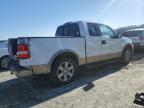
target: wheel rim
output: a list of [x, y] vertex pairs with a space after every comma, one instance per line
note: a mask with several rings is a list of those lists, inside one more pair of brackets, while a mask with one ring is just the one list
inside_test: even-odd
[[127, 51], [126, 49], [125, 56], [125, 61], [128, 62], [132, 59], [131, 58], [132, 54], [130, 49], [128, 49]]
[[68, 81], [73, 77], [74, 73], [74, 68], [73, 64], [72, 64], [69, 62], [65, 62], [61, 64], [58, 68], [57, 72], [58, 78], [62, 81]]
[[8, 67], [7, 66], [7, 64], [6, 60], [2, 60], [1, 62], [1, 66], [4, 68]]

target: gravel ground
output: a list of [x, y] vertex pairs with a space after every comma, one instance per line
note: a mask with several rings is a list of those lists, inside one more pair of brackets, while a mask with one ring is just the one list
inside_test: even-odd
[[[136, 53], [133, 62], [126, 67], [123, 66], [119, 63], [115, 63], [102, 66], [91, 69], [85, 69], [81, 70], [80, 74], [78, 79], [70, 84], [63, 86], [55, 86], [51, 84], [50, 83], [47, 76], [39, 76], [35, 81], [31, 78], [23, 79], [16, 78], [15, 76], [10, 74], [10, 72], [1, 72], [0, 75], [0, 108], [27, 108], [31, 107], [38, 108], [143, 108], [144, 103], [139, 103], [135, 101], [135, 93], [138, 91], [144, 91], [144, 53]], [[142, 105], [137, 105], [140, 104]]]

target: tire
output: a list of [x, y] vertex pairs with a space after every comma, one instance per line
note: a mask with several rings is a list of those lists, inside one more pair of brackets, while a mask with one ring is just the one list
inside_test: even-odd
[[7, 66], [7, 62], [4, 60], [7, 58], [9, 58], [9, 56], [5, 56], [1, 58], [0, 59], [0, 70], [8, 70]]
[[124, 49], [122, 59], [122, 63], [126, 65], [130, 63], [132, 59], [132, 49], [129, 47], [128, 47]]
[[64, 85], [69, 83], [75, 79], [77, 75], [78, 71], [78, 65], [75, 60], [71, 59], [73, 58], [63, 57], [65, 58], [62, 58], [58, 60], [55, 61], [52, 67], [51, 74], [50, 72], [50, 77], [51, 81], [57, 85]]

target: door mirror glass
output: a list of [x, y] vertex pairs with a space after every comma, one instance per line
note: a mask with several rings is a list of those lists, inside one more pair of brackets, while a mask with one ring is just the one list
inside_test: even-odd
[[120, 33], [115, 32], [115, 36], [112, 38], [121, 38], [122, 36], [122, 34]]

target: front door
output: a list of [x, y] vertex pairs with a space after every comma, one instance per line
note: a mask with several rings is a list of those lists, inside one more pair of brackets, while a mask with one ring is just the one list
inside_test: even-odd
[[102, 40], [101, 42], [102, 44], [102, 60], [107, 60], [119, 57], [121, 56], [121, 43], [122, 45], [121, 40], [120, 38], [115, 38], [115, 32], [109, 27], [105, 25], [100, 24], [99, 26], [100, 28]]

